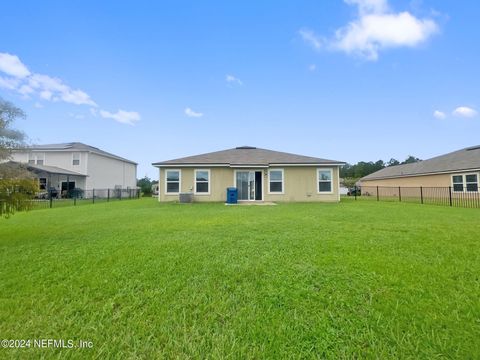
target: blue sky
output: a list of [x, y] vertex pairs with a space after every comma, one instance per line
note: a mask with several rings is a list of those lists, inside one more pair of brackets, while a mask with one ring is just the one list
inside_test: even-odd
[[230, 1], [168, 1], [155, 3], [151, 1], [70, 1], [5, 1], [0, 14], [0, 96], [24, 109], [29, 117], [14, 124], [24, 130], [34, 144], [80, 141], [139, 162], [138, 176], [158, 177], [152, 162], [239, 146], [248, 145], [351, 162], [396, 158], [402, 160], [410, 154], [424, 158], [479, 144], [480, 122], [480, 46], [480, 4], [475, 1], [409, 1], [363, 0], [234, 2]]

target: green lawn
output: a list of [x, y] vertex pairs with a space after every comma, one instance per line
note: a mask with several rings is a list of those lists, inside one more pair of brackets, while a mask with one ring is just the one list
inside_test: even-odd
[[0, 349], [0, 358], [96, 358], [100, 359], [205, 358], [330, 358], [425, 358], [480, 359], [480, 210], [409, 204], [344, 200], [339, 204], [283, 204], [276, 206], [225, 206], [221, 204], [159, 204], [153, 198], [20, 213], [0, 222], [0, 339], [80, 339], [93, 341], [93, 349]]

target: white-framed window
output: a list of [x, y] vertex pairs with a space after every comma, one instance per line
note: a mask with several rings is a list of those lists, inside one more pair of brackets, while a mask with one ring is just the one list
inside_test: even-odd
[[463, 183], [463, 175], [453, 175], [452, 178], [453, 191], [456, 192], [463, 192], [464, 188]]
[[28, 153], [28, 163], [31, 164], [35, 164], [36, 158], [35, 159], [35, 154], [31, 153]]
[[465, 177], [465, 187], [467, 192], [478, 192], [478, 174], [466, 174]]
[[200, 194], [208, 195], [210, 194], [211, 178], [210, 170], [208, 169], [195, 169], [194, 172], [194, 180], [195, 184], [194, 191], [195, 194]]
[[270, 169], [268, 172], [268, 193], [271, 194], [283, 194], [284, 192], [284, 170], [282, 169]]
[[80, 153], [76, 152], [74, 153], [72, 153], [72, 165], [75, 166], [81, 165], [80, 164]]
[[181, 171], [179, 170], [167, 169], [169, 170], [165, 170], [165, 193], [168, 194], [179, 194], [180, 190], [181, 178]]
[[45, 155], [45, 153], [37, 153], [36, 156], [36, 164], [39, 165], [44, 165]]
[[470, 174], [456, 175], [452, 175], [452, 187], [454, 192], [478, 192], [479, 186], [479, 177], [477, 173], [472, 173]]
[[31, 164], [44, 165], [45, 153], [29, 153], [28, 156], [28, 163]]
[[320, 193], [324, 194], [329, 193], [333, 193], [333, 184], [332, 180], [333, 176], [333, 170], [329, 168], [321, 168], [317, 169], [317, 192]]

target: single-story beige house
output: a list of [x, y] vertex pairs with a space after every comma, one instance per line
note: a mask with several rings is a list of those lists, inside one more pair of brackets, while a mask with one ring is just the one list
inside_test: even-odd
[[160, 162], [151, 164], [159, 169], [159, 201], [178, 201], [180, 193], [193, 193], [193, 201], [203, 201], [226, 202], [226, 190], [229, 186], [238, 188], [238, 201], [267, 201], [272, 202], [281, 201], [285, 202], [292, 201], [301, 202], [320, 201], [335, 202], [340, 200], [339, 187], [339, 168], [344, 162], [305, 156], [269, 150], [248, 146], [242, 146], [236, 148]]
[[361, 181], [362, 192], [369, 187], [451, 187], [453, 193], [475, 193], [479, 191], [480, 166], [480, 146], [474, 146], [415, 163], [387, 167], [362, 178]]

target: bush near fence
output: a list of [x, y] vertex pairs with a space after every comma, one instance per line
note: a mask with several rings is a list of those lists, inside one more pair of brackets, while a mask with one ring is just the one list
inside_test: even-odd
[[362, 199], [367, 199], [381, 201], [391, 201], [410, 202], [424, 204], [429, 204], [455, 207], [480, 208], [480, 193], [477, 191], [470, 191], [460, 192], [454, 191], [452, 187], [396, 187], [374, 186], [362, 186], [360, 189]]

